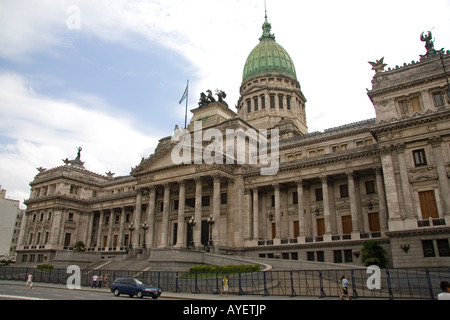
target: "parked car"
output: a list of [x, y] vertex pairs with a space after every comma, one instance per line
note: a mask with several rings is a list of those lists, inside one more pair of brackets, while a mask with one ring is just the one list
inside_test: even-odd
[[161, 294], [162, 290], [159, 288], [149, 284], [144, 281], [140, 279], [127, 277], [122, 277], [124, 278], [119, 278], [114, 281], [111, 285], [111, 292], [113, 292], [115, 296], [119, 296], [121, 294], [127, 294], [131, 297], [136, 296], [139, 298], [143, 298], [145, 296], [150, 296], [154, 299], [157, 299]]

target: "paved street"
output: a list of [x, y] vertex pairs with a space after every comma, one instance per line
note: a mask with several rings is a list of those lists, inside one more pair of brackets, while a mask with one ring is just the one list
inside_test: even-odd
[[[141, 300], [124, 296], [115, 297], [108, 288], [100, 288], [83, 287], [78, 290], [69, 290], [66, 285], [46, 283], [34, 283], [34, 290], [25, 289], [25, 281], [16, 281], [0, 280], [0, 300], [9, 299], [32, 300], [37, 300], [41, 299], [48, 300], [116, 300], [120, 299], [127, 300]], [[225, 301], [230, 300], [266, 301], [283, 300], [287, 301], [291, 300], [337, 300], [337, 297], [320, 298], [314, 297], [307, 297], [271, 296], [249, 295], [237, 295], [231, 294], [227, 296], [221, 296], [217, 294], [203, 293], [189, 293], [163, 292], [161, 297], [157, 300], [221, 300]], [[147, 296], [144, 300], [153, 300]]]

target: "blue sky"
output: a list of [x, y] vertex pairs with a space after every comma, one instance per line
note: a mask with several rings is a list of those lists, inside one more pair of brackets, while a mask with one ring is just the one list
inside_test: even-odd
[[[220, 89], [227, 93], [227, 102], [233, 111], [238, 99], [243, 67], [247, 56], [258, 43], [264, 18], [264, 0], [95, 0], [1, 0], [0, 5], [0, 185], [8, 190], [7, 197], [23, 200], [29, 196], [29, 183], [37, 173], [36, 167], [52, 168], [63, 164], [61, 158], [75, 158], [78, 146], [83, 146], [82, 157], [87, 169], [103, 174], [111, 170], [116, 176], [129, 174], [130, 169], [152, 153], [159, 139], [172, 134], [175, 125], [184, 126], [184, 104], [178, 104], [188, 78], [190, 82], [189, 109], [196, 108], [201, 91]], [[368, 62], [384, 57], [388, 67], [419, 60], [425, 49], [419, 38], [421, 32], [433, 29], [436, 49], [450, 49], [450, 0], [415, 1], [359, 1], [353, 0], [331, 1], [267, 0], [268, 17], [277, 40], [289, 53], [295, 64], [298, 78], [307, 99], [307, 119], [310, 132], [317, 131], [375, 117], [374, 110], [366, 94], [366, 88], [370, 88], [373, 72]], [[75, 12], [80, 28], [68, 28]]]

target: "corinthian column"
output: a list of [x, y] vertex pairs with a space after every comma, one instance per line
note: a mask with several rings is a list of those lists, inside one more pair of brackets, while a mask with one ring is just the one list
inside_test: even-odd
[[185, 223], [184, 219], [185, 207], [185, 182], [186, 181], [182, 180], [178, 182], [179, 186], [178, 217], [177, 237], [177, 241], [175, 247], [179, 248], [185, 246]]
[[162, 222], [161, 239], [161, 247], [167, 247], [168, 245], [169, 222], [170, 208], [170, 186], [168, 183], [164, 184], [164, 194], [163, 215]]
[[220, 206], [221, 202], [220, 193], [220, 186], [221, 178], [219, 175], [215, 175], [214, 177], [213, 175], [213, 217], [214, 223], [212, 226], [212, 239], [214, 246], [218, 246], [220, 241]]
[[139, 247], [139, 233], [142, 209], [142, 190], [140, 187], [137, 191], [136, 203], [134, 217], [134, 222], [135, 232], [133, 232], [132, 242], [135, 247]]
[[303, 182], [302, 180], [298, 180], [296, 181], [297, 187], [298, 209], [299, 229], [299, 235], [298, 242], [300, 243], [304, 243], [305, 241], [305, 210], [304, 206], [303, 187]]
[[194, 215], [195, 223], [193, 230], [193, 234], [194, 246], [196, 247], [200, 247], [201, 245], [201, 236], [202, 214], [202, 181], [200, 177], [196, 177], [198, 178], [195, 178], [196, 187], [195, 198], [195, 211]]

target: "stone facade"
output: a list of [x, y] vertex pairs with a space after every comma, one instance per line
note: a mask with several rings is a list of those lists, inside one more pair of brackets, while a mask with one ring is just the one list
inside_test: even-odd
[[[100, 175], [86, 170], [79, 158], [53, 169], [41, 169], [31, 183], [31, 190], [18, 249], [18, 263], [49, 262], [56, 251], [72, 250], [76, 242], [83, 241], [88, 252], [121, 254], [132, 248], [210, 251], [220, 254], [361, 265], [360, 251], [365, 241], [373, 238], [386, 249], [390, 266], [448, 266], [450, 262], [449, 240], [450, 236], [450, 100], [447, 95], [447, 81], [442, 67], [450, 71], [450, 53], [436, 50], [422, 56], [422, 60], [384, 71], [377, 70], [368, 94], [375, 107], [376, 117], [314, 133], [307, 133], [305, 99], [291, 67], [289, 74], [266, 68], [260, 72], [253, 64], [251, 76], [244, 75], [237, 113], [224, 104], [216, 102], [194, 109], [192, 121], [183, 133], [184, 143], [194, 147], [185, 155], [195, 154], [196, 146], [205, 150], [212, 146], [216, 158], [218, 150], [246, 148], [245, 161], [239, 163], [236, 154], [218, 154], [223, 163], [210, 162], [204, 157], [198, 162], [173, 163], [173, 150], [181, 145], [171, 137], [162, 138], [154, 153], [132, 169], [130, 175], [115, 178], [111, 175]], [[224, 140], [220, 149], [202, 135], [208, 129], [226, 136], [227, 130], [245, 133], [257, 129], [279, 129], [279, 167], [270, 175], [261, 173], [262, 162], [251, 163], [251, 135], [229, 145]], [[261, 41], [274, 41], [266, 20]], [[196, 144], [195, 121], [201, 121], [200, 144]], [[275, 136], [268, 134], [267, 141], [273, 144]]]

